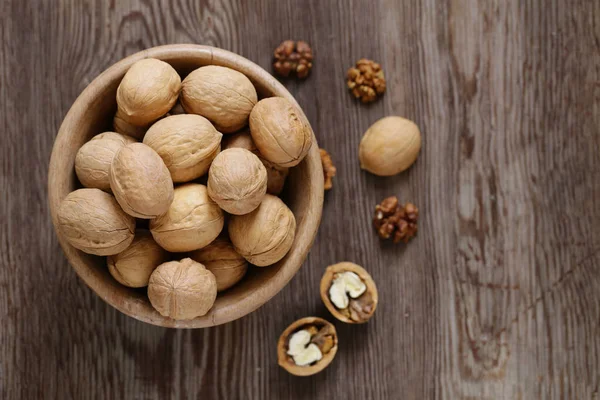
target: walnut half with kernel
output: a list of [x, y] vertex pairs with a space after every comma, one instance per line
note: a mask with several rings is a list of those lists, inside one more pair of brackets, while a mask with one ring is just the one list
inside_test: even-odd
[[337, 333], [334, 326], [326, 320], [316, 317], [307, 317], [296, 321], [289, 326], [281, 335], [278, 342], [278, 361], [279, 365], [290, 373], [297, 376], [307, 376], [315, 374], [321, 371], [329, 365], [335, 356], [338, 346], [338, 342]]
[[367, 322], [373, 315], [376, 309], [378, 301], [378, 294], [376, 286], [370, 275], [360, 266], [350, 262], [343, 262], [329, 266], [326, 270], [321, 280], [320, 287], [321, 298], [328, 309], [334, 317], [343, 322], [354, 324]]

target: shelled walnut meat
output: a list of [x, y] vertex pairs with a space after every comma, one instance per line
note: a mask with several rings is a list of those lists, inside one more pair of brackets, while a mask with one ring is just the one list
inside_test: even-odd
[[176, 103], [182, 86], [180, 77], [173, 67], [164, 61], [149, 58], [138, 61], [131, 66], [123, 78], [117, 90], [117, 101], [119, 117], [130, 124], [137, 126], [146, 126], [166, 114]]
[[315, 317], [305, 317], [291, 324], [280, 336], [277, 349], [279, 365], [290, 373], [297, 376], [309, 376], [318, 373], [328, 366], [336, 355], [338, 347], [338, 342], [337, 333], [334, 326], [326, 320]]
[[151, 148], [141, 143], [133, 143], [123, 147], [117, 152], [112, 161], [109, 175], [111, 189], [119, 203], [125, 212], [135, 217], [149, 219], [154, 218], [166, 212], [173, 200], [173, 183], [169, 171], [160, 156]]
[[75, 169], [78, 179], [84, 187], [93, 188], [97, 188], [106, 191], [110, 191], [109, 169], [115, 154], [122, 147], [128, 144], [136, 142], [134, 138], [114, 132], [105, 132], [95, 136], [78, 150], [75, 160]]
[[242, 215], [232, 215], [228, 227], [229, 236], [237, 252], [253, 264], [257, 266], [268, 266], [282, 259], [289, 251], [295, 238], [296, 222], [294, 215], [280, 198], [267, 194], [258, 208], [248, 214]]
[[243, 278], [248, 268], [248, 262], [240, 254], [236, 252], [231, 242], [225, 237], [219, 237], [207, 246], [203, 248], [190, 253], [190, 258], [202, 264], [215, 275], [217, 286], [217, 291], [220, 292], [233, 286]]
[[215, 126], [217, 130], [223, 133], [231, 133], [239, 130], [247, 125], [249, 116], [258, 99], [256, 90], [250, 80], [243, 74], [232, 69], [220, 66], [211, 65], [198, 68], [189, 74], [183, 81], [180, 102], [187, 113], [199, 114], [210, 120]]
[[280, 97], [272, 97], [260, 100], [253, 109], [250, 115], [250, 131], [255, 144], [262, 155], [268, 160], [282, 167], [291, 167], [300, 163], [309, 151], [312, 144], [312, 135], [308, 123], [297, 108], [287, 99]]
[[386, 88], [386, 83], [383, 71], [380, 65], [373, 60], [365, 59], [364, 58], [357, 61], [355, 66], [350, 68], [347, 73], [347, 86], [355, 97], [360, 99], [363, 103], [368, 103], [373, 101], [384, 93]]
[[416, 235], [417, 231], [417, 224], [419, 212], [418, 208], [413, 203], [400, 204], [396, 196], [390, 196], [382, 201], [375, 209], [375, 213], [373, 221], [374, 226], [380, 238], [385, 239], [392, 238], [394, 243], [402, 242], [406, 243]]
[[222, 151], [214, 160], [210, 167], [207, 186], [209, 196], [224, 210], [232, 214], [239, 215], [246, 214], [257, 208], [267, 192], [267, 171], [257, 156], [247, 150], [240, 148], [233, 148]]
[[248, 129], [234, 134], [228, 135], [222, 139], [222, 149], [225, 150], [231, 148], [242, 148], [250, 151], [258, 157], [265, 167], [267, 174], [267, 193], [274, 195], [279, 195], [283, 189], [287, 177], [289, 173], [289, 168], [279, 166], [265, 159], [258, 150], [252, 138]]
[[58, 228], [69, 243], [74, 247], [87, 253], [101, 256], [116, 254], [126, 249], [134, 239], [135, 219], [123, 211], [113, 196], [99, 189], [79, 189], [69, 193], [61, 203], [57, 216]]
[[217, 294], [217, 286], [215, 276], [201, 264], [189, 258], [185, 258], [180, 261], [173, 261], [164, 263], [157, 267], [150, 277], [148, 288], [148, 296], [152, 305], [161, 315], [177, 320], [187, 320], [206, 315], [215, 302]]
[[332, 178], [335, 177], [337, 170], [333, 163], [330, 155], [326, 150], [321, 148], [320, 153], [323, 170], [324, 176], [324, 190], [330, 190], [333, 186]]
[[320, 286], [320, 292], [322, 300], [332, 315], [342, 322], [351, 323], [365, 323], [372, 317], [376, 309], [378, 301], [378, 293], [374, 282], [370, 275], [361, 266], [348, 262], [342, 262], [328, 267], [322, 278]]
[[189, 114], [169, 116], [160, 120], [151, 126], [144, 137], [143, 142], [154, 150], [160, 155], [168, 169], [174, 182], [187, 182], [195, 179], [207, 173], [212, 161], [220, 151], [222, 134], [216, 130], [209, 120], [199, 115]]
[[209, 197], [206, 186], [193, 183], [187, 183], [176, 188], [174, 192], [174, 199], [165, 213], [150, 221], [150, 230], [157, 243], [167, 250], [173, 252], [183, 252], [196, 250], [206, 246], [218, 237], [224, 226], [224, 217], [223, 213], [216, 203]]
[[150, 232], [144, 229], [136, 229], [134, 240], [126, 249], [119, 253], [108, 257], [107, 263], [110, 274], [121, 284], [130, 287], [137, 288], [147, 286], [151, 275], [155, 268], [168, 260], [169, 254], [154, 241]]
[[312, 67], [313, 55], [312, 50], [308, 43], [304, 41], [300, 41], [286, 40], [277, 47], [274, 52], [274, 62], [273, 67], [278, 76], [287, 77], [291, 74], [295, 74], [298, 78], [303, 79], [307, 77]]

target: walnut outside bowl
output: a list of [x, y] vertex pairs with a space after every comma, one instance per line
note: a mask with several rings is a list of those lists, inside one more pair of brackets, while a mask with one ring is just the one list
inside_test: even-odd
[[61, 245], [69, 262], [83, 281], [105, 301], [120, 311], [141, 321], [160, 326], [180, 328], [197, 328], [213, 326], [236, 320], [259, 308], [279, 292], [290, 280], [300, 268], [312, 245], [320, 222], [323, 202], [323, 175], [318, 146], [313, 134], [314, 143], [308, 155], [299, 165], [291, 170], [282, 198], [294, 213], [297, 223], [296, 237], [289, 253], [275, 265], [265, 268], [254, 268], [238, 285], [219, 295], [211, 311], [205, 316], [186, 321], [177, 321], [160, 315], [151, 305], [144, 290], [132, 289], [121, 285], [109, 274], [105, 258], [87, 254], [70, 246], [57, 228], [57, 214], [60, 203], [67, 194], [79, 187], [74, 170], [74, 162], [77, 150], [94, 135], [112, 129], [112, 118], [116, 110], [116, 93], [119, 83], [130, 66], [138, 60], [150, 57], [160, 59], [169, 63], [183, 76], [200, 66], [217, 65], [228, 67], [244, 73], [254, 84], [260, 97], [278, 96], [285, 97], [297, 105], [292, 95], [269, 73], [254, 63], [236, 54], [213, 47], [186, 44], [156, 47], [132, 55], [111, 66], [86, 87], [68, 112], [60, 128], [54, 144], [49, 169], [48, 193], [52, 220]]

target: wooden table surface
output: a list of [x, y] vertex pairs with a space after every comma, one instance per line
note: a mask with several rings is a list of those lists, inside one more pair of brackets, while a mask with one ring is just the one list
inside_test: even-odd
[[[600, 392], [600, 2], [556, 0], [506, 1], [455, 0], [243, 1], [8, 0], [0, 4], [0, 188], [0, 398], [223, 399], [598, 399]], [[176, 330], [153, 327], [126, 317], [106, 304], [80, 281], [63, 256], [51, 225], [46, 196], [47, 166], [56, 131], [71, 104], [90, 81], [117, 60], [145, 48], [167, 43], [197, 43], [221, 47], [238, 53], [269, 69], [274, 46], [288, 38], [309, 40], [317, 60], [307, 81], [285, 83], [307, 113], [320, 145], [330, 151], [338, 170], [333, 190], [327, 193], [320, 232], [306, 263], [291, 283], [266, 306], [237, 322], [206, 330]], [[323, 373], [310, 378], [293, 378], [276, 365], [276, 341], [281, 331], [297, 318], [315, 314], [333, 320], [319, 299], [318, 283], [326, 266], [345, 259], [364, 265], [379, 285], [380, 303], [373, 321], [361, 327], [337, 323], [340, 346], [336, 359]], [[385, 115], [402, 115], [418, 123], [424, 138], [422, 153], [411, 170], [393, 178], [379, 178], [360, 170], [357, 158], [358, 141], [368, 126]], [[392, 193], [417, 204], [421, 211], [419, 236], [407, 246], [381, 243], [370, 224], [374, 204]], [[368, 107], [355, 101], [345, 88], [345, 70], [361, 56], [381, 62], [389, 84], [385, 97]]]

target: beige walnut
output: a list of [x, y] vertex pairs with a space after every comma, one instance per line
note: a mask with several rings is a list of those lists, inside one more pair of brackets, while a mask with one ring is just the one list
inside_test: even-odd
[[289, 168], [279, 166], [267, 160], [261, 155], [253, 141], [249, 129], [234, 134], [228, 135], [223, 138], [222, 145], [223, 150], [231, 148], [242, 148], [250, 151], [256, 155], [264, 165], [267, 172], [267, 193], [275, 195], [279, 195], [283, 189], [287, 177], [289, 173]]
[[361, 168], [380, 176], [390, 176], [395, 175], [407, 169], [414, 163], [418, 156], [421, 148], [421, 134], [417, 125], [413, 122], [407, 119], [396, 116], [389, 116], [381, 119], [375, 122], [365, 133], [360, 143], [359, 150], [359, 159]]
[[189, 74], [183, 81], [180, 99], [182, 106], [187, 113], [199, 114], [207, 118], [215, 124], [218, 131], [225, 133], [232, 133], [247, 125], [250, 112], [257, 102], [257, 93], [252, 83], [244, 74], [229, 68], [211, 65], [198, 68]]
[[169, 254], [156, 243], [148, 230], [142, 229], [138, 229], [132, 242], [126, 249], [116, 255], [112, 255], [107, 258], [107, 265], [110, 273], [117, 281], [123, 285], [134, 288], [144, 287], [148, 285], [150, 276], [156, 267], [168, 260]]
[[185, 182], [193, 180], [207, 173], [211, 163], [221, 149], [220, 145], [222, 136], [207, 119], [201, 116], [192, 114], [183, 114], [170, 116], [162, 119], [152, 125], [145, 135], [143, 143], [155, 150], [162, 158], [169, 171], [174, 182]]
[[173, 67], [167, 63], [156, 59], [148, 58], [136, 62], [128, 70], [118, 88], [116, 97], [119, 116], [127, 122], [136, 126], [147, 126], [167, 113], [176, 104], [181, 87], [181, 79]]
[[116, 254], [128, 247], [134, 238], [135, 219], [124, 212], [113, 196], [98, 189], [79, 189], [68, 194], [61, 203], [57, 218], [60, 231], [68, 242], [74, 247], [88, 253], [102, 256]]
[[112, 160], [117, 151], [125, 145], [136, 142], [132, 137], [113, 132], [105, 132], [95, 136], [78, 150], [75, 160], [75, 168], [76, 174], [83, 187], [96, 188], [106, 191], [110, 191], [109, 171]]
[[208, 194], [223, 210], [236, 215], [246, 214], [257, 208], [266, 194], [267, 184], [267, 171], [257, 156], [247, 150], [239, 148], [233, 148], [220, 152], [211, 165], [208, 176]]
[[187, 320], [206, 315], [213, 305], [217, 295], [217, 286], [215, 276], [201, 264], [189, 258], [185, 258], [180, 261], [174, 261], [163, 263], [155, 269], [150, 278], [148, 288], [148, 297], [153, 307], [163, 316], [178, 320]]
[[196, 250], [206, 246], [218, 237], [224, 226], [224, 217], [223, 213], [216, 203], [209, 197], [206, 186], [200, 184], [188, 183], [175, 188], [174, 199], [166, 213], [150, 221], [150, 230], [157, 243], [167, 250], [173, 252], [184, 252]]
[[280, 198], [267, 194], [257, 209], [248, 214], [231, 216], [228, 228], [230, 238], [237, 252], [253, 264], [257, 266], [265, 266], [270, 265], [282, 259], [289, 251], [295, 238], [296, 222], [294, 215]]
[[124, 211], [135, 217], [149, 219], [157, 217], [167, 211], [173, 199], [173, 183], [169, 171], [160, 156], [148, 146], [141, 143], [134, 143], [123, 147], [119, 150], [113, 159], [109, 173], [111, 189]]
[[149, 126], [138, 126], [131, 124], [123, 119], [118, 110], [113, 120], [113, 127], [115, 132], [132, 137], [138, 140], [142, 140]]
[[248, 264], [245, 258], [236, 252], [231, 242], [225, 237], [219, 237], [207, 246], [190, 254], [190, 258], [202, 264], [215, 275], [217, 286], [217, 291], [223, 291], [237, 284], [244, 276], [248, 268]]

